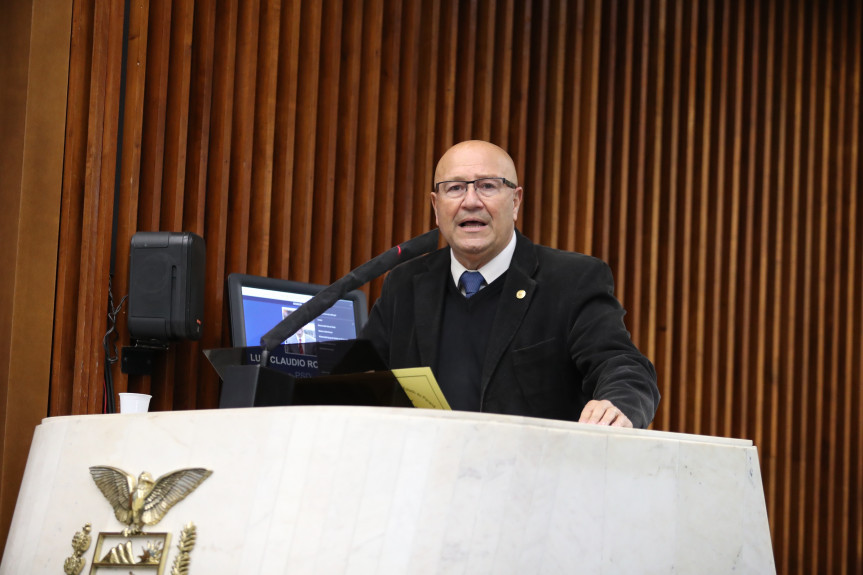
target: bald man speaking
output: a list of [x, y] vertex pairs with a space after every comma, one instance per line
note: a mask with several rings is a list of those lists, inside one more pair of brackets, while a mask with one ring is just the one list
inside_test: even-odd
[[523, 196], [512, 158], [501, 148], [485, 141], [466, 141], [453, 146], [442, 156], [436, 168], [431, 202], [439, 229], [449, 246], [405, 263], [390, 272], [361, 337], [369, 339], [391, 368], [430, 366], [453, 409], [551, 418], [622, 427], [647, 427], [653, 419], [660, 398], [653, 364], [636, 349], [623, 323], [624, 310], [613, 294], [613, 279], [608, 265], [593, 257], [536, 245], [515, 229]]

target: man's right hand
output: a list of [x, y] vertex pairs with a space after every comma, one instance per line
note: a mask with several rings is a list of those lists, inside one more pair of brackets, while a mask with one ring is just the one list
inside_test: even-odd
[[616, 427], [633, 428], [633, 424], [625, 414], [616, 407], [609, 400], [592, 400], [587, 403], [580, 416], [579, 423], [583, 423]]

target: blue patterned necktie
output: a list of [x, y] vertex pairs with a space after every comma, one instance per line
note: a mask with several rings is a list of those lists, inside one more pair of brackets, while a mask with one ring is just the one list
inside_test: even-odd
[[469, 298], [478, 292], [481, 286], [484, 282], [484, 279], [481, 273], [476, 271], [465, 271], [460, 278], [460, 285], [465, 289], [465, 297]]

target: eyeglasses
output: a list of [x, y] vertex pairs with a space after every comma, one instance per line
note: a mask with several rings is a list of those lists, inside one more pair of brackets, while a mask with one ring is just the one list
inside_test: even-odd
[[450, 199], [459, 199], [465, 196], [469, 185], [473, 184], [477, 194], [485, 198], [490, 198], [495, 196], [502, 191], [505, 186], [513, 189], [518, 188], [516, 184], [502, 177], [491, 177], [478, 179], [471, 181], [444, 181], [435, 183], [435, 191], [442, 194]]

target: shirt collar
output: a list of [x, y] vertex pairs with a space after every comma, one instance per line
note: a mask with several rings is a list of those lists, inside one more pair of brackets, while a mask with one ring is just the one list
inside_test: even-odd
[[[479, 271], [482, 275], [485, 281], [486, 285], [490, 284], [508, 270], [516, 247], [516, 232], [513, 230], [512, 238], [505, 248], [501, 252], [485, 265], [475, 270], [469, 271]], [[453, 255], [450, 250], [451, 272], [454, 283], [458, 286], [462, 273], [469, 270], [460, 263]]]

